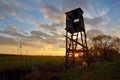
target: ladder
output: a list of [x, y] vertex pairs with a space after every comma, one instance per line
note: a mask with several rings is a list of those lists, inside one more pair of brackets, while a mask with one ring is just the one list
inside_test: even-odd
[[78, 32], [74, 33], [70, 33], [66, 31], [66, 37], [65, 35], [66, 39], [66, 55], [65, 64], [66, 68], [70, 67], [74, 67], [75, 65], [75, 61], [76, 63], [75, 58], [75, 54], [79, 54], [78, 55], [82, 53], [84, 53], [82, 54], [86, 57], [84, 57], [86, 62], [87, 62], [87, 63], [89, 67], [89, 61], [88, 57], [89, 59], [88, 50], [87, 44], [85, 31]]

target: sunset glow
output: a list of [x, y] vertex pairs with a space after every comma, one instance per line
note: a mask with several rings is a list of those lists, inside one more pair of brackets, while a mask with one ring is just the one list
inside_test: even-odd
[[77, 53], [73, 56], [78, 57], [79, 55]]
[[[5, 54], [17, 54], [19, 55], [21, 50], [23, 55], [47, 55], [64, 56], [65, 54], [65, 29], [66, 25], [65, 20], [65, 15], [64, 13], [70, 10], [80, 7], [83, 9], [84, 13], [84, 18], [87, 35], [88, 41], [88, 45], [90, 45], [90, 39], [94, 36], [101, 34], [106, 34], [108, 35], [120, 37], [120, 9], [119, 11], [120, 4], [120, 0], [93, 0], [0, 0], [0, 53]], [[78, 54], [75, 54], [75, 57], [78, 57]], [[22, 46], [22, 48], [19, 47]]]

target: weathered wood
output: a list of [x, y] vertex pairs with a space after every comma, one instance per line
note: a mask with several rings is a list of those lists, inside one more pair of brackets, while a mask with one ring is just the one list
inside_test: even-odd
[[[66, 57], [65, 62], [66, 60], [65, 64], [66, 68], [70, 67], [74, 67], [76, 62], [75, 63], [76, 58], [75, 60], [75, 54], [78, 54], [83, 53], [85, 55], [85, 59], [84, 59], [88, 64], [89, 66], [89, 57], [87, 44], [86, 37], [85, 29], [84, 25], [83, 14], [82, 16], [83, 12], [81, 9], [82, 8], [78, 8], [76, 9], [65, 13], [66, 15], [66, 29], [65, 27], [66, 33], [66, 37], [65, 35], [66, 41], [66, 55], [65, 59]], [[87, 61], [86, 59], [87, 57]], [[78, 37], [79, 36], [81, 37]]]
[[85, 47], [87, 47], [82, 44], [72, 39], [67, 36], [64, 36], [71, 40], [75, 42], [81, 46]]

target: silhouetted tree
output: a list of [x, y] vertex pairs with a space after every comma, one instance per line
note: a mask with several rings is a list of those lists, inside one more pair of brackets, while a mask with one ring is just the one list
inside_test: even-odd
[[114, 41], [114, 46], [115, 44], [114, 49], [118, 49], [116, 50], [120, 51], [120, 38], [115, 38]]
[[107, 56], [106, 55], [107, 60], [111, 61], [112, 60], [117, 60], [119, 58], [119, 54], [117, 49], [113, 48], [109, 48], [111, 49], [108, 49], [106, 54]]
[[99, 54], [103, 59], [103, 60], [107, 60], [107, 54], [108, 50], [112, 48], [114, 45], [114, 40], [111, 36], [105, 35], [99, 35], [97, 36], [92, 39], [94, 47], [98, 55]]
[[117, 52], [118, 54], [116, 56], [119, 60], [120, 58], [120, 37], [119, 39], [118, 37], [114, 39], [114, 48]]

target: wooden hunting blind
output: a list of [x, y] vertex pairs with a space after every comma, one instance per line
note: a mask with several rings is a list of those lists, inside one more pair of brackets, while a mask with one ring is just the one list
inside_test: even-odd
[[68, 32], [73, 33], [83, 31], [85, 30], [84, 26], [83, 15], [83, 10], [82, 12], [81, 8], [77, 8], [77, 9], [64, 13], [66, 14], [66, 29]]
[[85, 60], [88, 64], [89, 66], [89, 59], [88, 50], [86, 38], [85, 28], [84, 23], [83, 16], [83, 12], [81, 8], [76, 8], [78, 9], [75, 9], [65, 13], [66, 15], [66, 29], [65, 27], [66, 33], [66, 57], [65, 62], [66, 68], [69, 67], [73, 66], [74, 67], [76, 63], [75, 53], [76, 54], [82, 54], [86, 57], [84, 57]]

